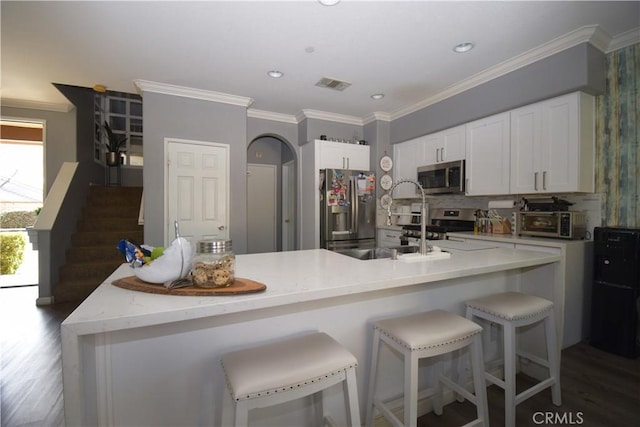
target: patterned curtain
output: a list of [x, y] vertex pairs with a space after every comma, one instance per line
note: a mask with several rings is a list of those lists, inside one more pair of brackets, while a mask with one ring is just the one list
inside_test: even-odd
[[616, 226], [640, 228], [640, 128], [638, 124], [640, 117], [640, 43], [606, 54], [606, 86], [604, 94], [597, 97], [596, 146], [596, 191], [602, 195], [602, 221], [604, 226]]

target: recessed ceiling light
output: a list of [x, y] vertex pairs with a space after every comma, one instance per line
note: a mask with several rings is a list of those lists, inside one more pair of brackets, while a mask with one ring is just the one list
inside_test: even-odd
[[272, 70], [267, 72], [268, 75], [273, 78], [280, 78], [284, 76], [283, 72], [276, 70]]
[[320, 3], [325, 6], [333, 6], [339, 3], [342, 0], [318, 0], [319, 2]]
[[464, 53], [469, 51], [474, 48], [474, 44], [470, 42], [464, 42], [457, 45], [453, 48], [454, 51], [458, 53]]
[[371, 95], [371, 98], [375, 100], [378, 100], [384, 98], [385, 95], [380, 93], [376, 94]]

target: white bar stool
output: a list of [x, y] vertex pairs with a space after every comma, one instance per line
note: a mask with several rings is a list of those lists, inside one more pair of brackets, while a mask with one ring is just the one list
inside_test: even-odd
[[[476, 405], [478, 418], [466, 426], [479, 425], [489, 426], [485, 379], [483, 375], [484, 368], [481, 339], [482, 327], [460, 316], [441, 310], [435, 310], [427, 312], [381, 320], [375, 323], [371, 367], [367, 403], [366, 426], [373, 427], [375, 408], [395, 426], [417, 426], [418, 378], [419, 359], [444, 355], [469, 346], [475, 391], [473, 395], [463, 387], [442, 374], [441, 359], [436, 362], [436, 383], [433, 402], [434, 413], [442, 415], [442, 404], [443, 384], [455, 391]], [[393, 414], [387, 403], [376, 397], [376, 382], [379, 351], [382, 343], [401, 353], [404, 357], [404, 423]], [[453, 370], [452, 378], [457, 380], [457, 371]]]
[[[357, 359], [346, 349], [325, 333], [315, 333], [286, 340], [224, 354], [221, 361], [229, 393], [235, 403], [235, 426], [247, 426], [250, 409], [270, 406], [315, 394], [343, 381], [345, 399], [350, 425], [360, 427], [360, 422], [356, 378]], [[331, 416], [325, 416], [322, 406], [322, 398], [315, 397], [317, 424], [333, 423]]]
[[[472, 321], [475, 317], [484, 319], [502, 325], [504, 336], [504, 381], [487, 372], [485, 374], [487, 382], [497, 385], [505, 390], [505, 426], [510, 427], [515, 426], [516, 405], [546, 388], [551, 387], [553, 405], [561, 406], [560, 369], [554, 317], [553, 302], [545, 299], [517, 292], [507, 292], [471, 300], [466, 302], [466, 317]], [[547, 360], [526, 352], [517, 350], [516, 341], [516, 328], [533, 324], [544, 321], [547, 352]], [[516, 355], [523, 356], [536, 363], [549, 369], [549, 378], [516, 395]]]

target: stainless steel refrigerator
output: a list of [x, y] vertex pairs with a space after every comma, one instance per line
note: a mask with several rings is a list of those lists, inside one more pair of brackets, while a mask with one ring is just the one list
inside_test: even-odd
[[320, 247], [331, 250], [353, 248], [368, 248], [375, 247], [376, 221], [375, 173], [370, 171], [361, 171], [330, 169], [322, 169], [320, 173]]

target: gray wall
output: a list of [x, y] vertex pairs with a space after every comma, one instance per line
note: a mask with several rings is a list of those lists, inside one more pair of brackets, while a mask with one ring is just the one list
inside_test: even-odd
[[247, 153], [247, 113], [244, 107], [205, 101], [196, 99], [147, 92], [143, 94], [144, 146], [144, 158], [145, 164], [143, 181], [144, 187], [145, 221], [144, 227], [145, 243], [152, 245], [164, 245], [165, 180], [164, 151], [164, 138], [177, 138], [226, 144], [230, 145], [230, 180], [229, 184], [230, 200], [229, 237], [234, 241], [234, 252], [241, 254], [246, 252], [246, 175]]
[[[77, 139], [76, 150], [76, 156], [86, 174], [83, 178], [89, 184], [105, 185], [105, 167], [94, 160], [94, 98], [96, 93], [90, 88], [58, 84], [53, 85], [76, 107], [77, 117], [76, 135]], [[143, 172], [142, 168], [135, 168], [123, 167], [121, 170], [121, 186], [142, 186], [142, 176]], [[135, 96], [137, 95], [126, 94], [130, 96]]]
[[[377, 120], [366, 124], [363, 128], [365, 140], [370, 147], [370, 158], [371, 170], [375, 171], [378, 181], [385, 172], [380, 167], [379, 161], [385, 154], [392, 157], [393, 152], [390, 140], [390, 122]], [[381, 189], [379, 185], [376, 185], [376, 194], [378, 199], [384, 194], [384, 190]]]
[[570, 92], [581, 91], [594, 95], [601, 94], [604, 90], [605, 55], [589, 44], [584, 43], [519, 69], [415, 112], [394, 120], [391, 124], [391, 142], [395, 143], [404, 141], [525, 105]]

